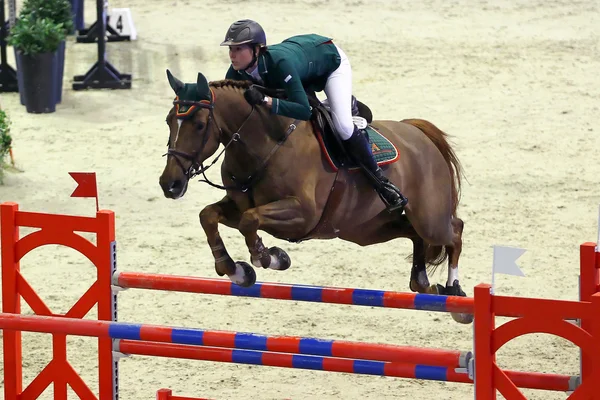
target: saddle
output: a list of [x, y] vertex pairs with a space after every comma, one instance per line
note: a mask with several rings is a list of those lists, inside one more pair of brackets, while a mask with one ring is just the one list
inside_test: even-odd
[[[314, 128], [315, 134], [322, 150], [328, 162], [334, 171], [344, 167], [352, 171], [360, 169], [347, 153], [342, 141], [336, 133], [327, 99], [322, 102], [317, 98], [315, 93], [307, 91], [307, 95], [312, 111], [311, 122]], [[398, 160], [399, 153], [396, 147], [385, 137], [370, 125], [373, 120], [373, 115], [369, 107], [352, 96], [352, 113], [355, 124], [361, 133], [367, 136], [373, 155], [379, 166], [389, 164]], [[269, 89], [259, 85], [252, 85], [264, 94], [271, 97], [285, 99], [285, 89]]]

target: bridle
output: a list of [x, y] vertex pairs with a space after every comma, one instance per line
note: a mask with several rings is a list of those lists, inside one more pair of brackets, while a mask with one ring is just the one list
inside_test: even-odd
[[[204, 131], [200, 148], [192, 154], [177, 150], [171, 147], [171, 142], [170, 137], [167, 144], [168, 148], [167, 152], [163, 156], [170, 156], [174, 157], [177, 163], [188, 180], [206, 172], [218, 159], [225, 150], [235, 141], [239, 139], [239, 131], [250, 117], [254, 109], [251, 112], [246, 118], [236, 133], [234, 133], [224, 148], [208, 167], [204, 167], [202, 162], [198, 162], [198, 157], [203, 151], [208, 141], [211, 122], [214, 121], [219, 133], [219, 139], [223, 134], [214, 115], [214, 94], [211, 89], [211, 101], [204, 100], [196, 101], [182, 100], [177, 96], [173, 103], [176, 108], [176, 117], [182, 119], [187, 119], [194, 115], [200, 109], [209, 109], [209, 116]], [[185, 168], [182, 159], [190, 162], [189, 168]], [[180, 112], [181, 105], [190, 107], [184, 112]]]
[[[204, 178], [199, 180], [219, 189], [227, 190], [231, 189], [245, 192], [249, 190], [252, 186], [260, 177], [262, 172], [266, 167], [270, 159], [279, 147], [286, 141], [289, 136], [296, 128], [300, 121], [296, 120], [290, 124], [284, 135], [271, 150], [265, 159], [262, 160], [251, 151], [242, 139], [240, 132], [255, 110], [255, 106], [253, 106], [250, 112], [239, 127], [225, 143], [223, 130], [219, 127], [217, 120], [214, 116], [215, 100], [214, 92], [211, 87], [211, 100], [202, 100], [198, 101], [182, 100], [177, 96], [173, 103], [176, 108], [176, 117], [184, 119], [191, 117], [194, 113], [200, 109], [209, 109], [209, 116], [204, 131], [200, 148], [192, 154], [177, 150], [171, 147], [171, 142], [170, 137], [167, 144], [168, 148], [167, 152], [163, 156], [170, 156], [174, 157], [177, 163], [188, 180], [189, 180], [201, 174]], [[210, 181], [206, 176], [205, 172], [210, 169], [233, 143], [238, 143], [246, 146], [246, 152], [260, 162], [259, 167], [256, 171], [247, 178], [242, 181], [232, 175], [230, 176], [236, 184], [232, 186], [225, 186], [216, 184]], [[203, 166], [203, 162], [198, 162], [198, 157], [203, 151], [209, 139], [210, 125], [213, 120], [219, 135], [219, 142], [224, 143], [224, 147], [210, 164], [206, 167]], [[181, 113], [179, 112], [180, 106], [189, 106], [188, 110]], [[182, 160], [190, 161], [190, 166], [186, 169]]]

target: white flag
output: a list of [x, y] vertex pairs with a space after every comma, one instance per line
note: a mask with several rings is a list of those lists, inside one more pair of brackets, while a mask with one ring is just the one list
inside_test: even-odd
[[496, 273], [519, 276], [526, 276], [524, 274], [516, 263], [517, 259], [527, 251], [520, 248], [501, 246], [493, 246], [494, 250], [493, 255], [493, 274]]

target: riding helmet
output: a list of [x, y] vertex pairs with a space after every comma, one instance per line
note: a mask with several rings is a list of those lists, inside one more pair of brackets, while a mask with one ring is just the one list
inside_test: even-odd
[[266, 46], [266, 35], [262, 27], [256, 21], [246, 19], [234, 22], [229, 28], [225, 36], [225, 40], [221, 44], [221, 46], [228, 46], [246, 44], [257, 44], [262, 46]]

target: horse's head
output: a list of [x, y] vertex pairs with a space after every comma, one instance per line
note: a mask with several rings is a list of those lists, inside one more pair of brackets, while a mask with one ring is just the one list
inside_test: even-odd
[[182, 197], [186, 192], [189, 180], [201, 171], [203, 162], [218, 150], [219, 143], [219, 133], [213, 116], [214, 96], [205, 77], [199, 72], [196, 84], [184, 83], [174, 77], [168, 69], [167, 72], [168, 80], [176, 95], [174, 106], [167, 116], [166, 121], [169, 128], [169, 136], [167, 156], [167, 162], [159, 181], [165, 197], [175, 199]]

